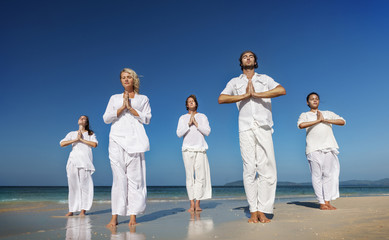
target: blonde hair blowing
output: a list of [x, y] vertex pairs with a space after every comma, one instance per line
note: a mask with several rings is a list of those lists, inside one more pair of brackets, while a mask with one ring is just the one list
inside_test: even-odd
[[138, 94], [139, 94], [140, 82], [139, 78], [135, 71], [129, 68], [125, 68], [120, 72], [120, 76], [121, 78], [121, 73], [125, 72], [130, 74], [133, 79], [134, 82], [133, 83], [134, 92]]

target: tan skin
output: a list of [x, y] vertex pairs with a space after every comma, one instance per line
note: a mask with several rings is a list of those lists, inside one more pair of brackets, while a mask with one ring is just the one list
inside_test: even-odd
[[[134, 80], [130, 73], [124, 72], [122, 72], [120, 76], [121, 83], [124, 89], [123, 98], [123, 104], [117, 111], [117, 116], [119, 117], [123, 112], [127, 110], [134, 116], [139, 116], [138, 112], [133, 108], [132, 108], [130, 99], [133, 99], [136, 93], [135, 94], [134, 87]], [[108, 228], [115, 228], [118, 224], [118, 215], [112, 215], [112, 217], [110, 221], [106, 226]], [[135, 225], [137, 224], [136, 219], [136, 215], [130, 215], [130, 219], [129, 224], [130, 228]]]
[[[189, 127], [193, 125], [197, 126], [198, 128], [198, 124], [195, 118], [195, 114], [197, 113], [196, 106], [197, 108], [196, 103], [193, 98], [189, 98], [187, 101], [188, 113], [189, 114], [191, 115], [190, 119], [188, 123]], [[202, 211], [201, 207], [200, 206], [200, 200], [190, 200], [190, 208], [186, 211], [191, 212], [198, 212]]]
[[[313, 126], [320, 123], [325, 123], [337, 125], [342, 126], [345, 124], [345, 121], [341, 119], [329, 120], [331, 119], [324, 119], [323, 115], [322, 114], [318, 109], [320, 101], [319, 97], [315, 94], [313, 94], [309, 96], [308, 101], [307, 103], [311, 110], [309, 111], [316, 113], [318, 118], [314, 121], [306, 122], [299, 124], [299, 128], [302, 129]], [[330, 201], [325, 201], [325, 204], [320, 204], [320, 210], [336, 210], [337, 208], [330, 204]]]
[[[81, 116], [78, 121], [79, 128], [77, 138], [73, 140], [65, 141], [61, 142], [60, 145], [61, 147], [65, 147], [69, 145], [77, 142], [81, 142], [86, 144], [94, 148], [97, 147], [97, 143], [96, 142], [88, 141], [84, 139], [83, 138], [83, 133], [88, 132], [85, 129], [87, 119], [85, 116]], [[85, 216], [86, 214], [86, 210], [82, 209], [80, 213], [80, 216]], [[73, 216], [73, 212], [69, 212], [64, 216]]]
[[[235, 103], [246, 99], [255, 98], [273, 98], [281, 96], [286, 94], [285, 88], [280, 85], [273, 89], [268, 91], [262, 92], [256, 92], [252, 82], [252, 79], [255, 73], [254, 67], [255, 63], [255, 59], [252, 53], [248, 52], [242, 56], [242, 67], [253, 67], [251, 68], [243, 68], [243, 73], [247, 78], [249, 80], [246, 89], [246, 93], [242, 95], [231, 95], [221, 94], [218, 99], [218, 104], [231, 103]], [[256, 223], [260, 222], [263, 223], [267, 223], [271, 221], [266, 216], [263, 212], [258, 211], [256, 212], [250, 212], [251, 216], [248, 221], [250, 223]]]
[[[235, 103], [246, 99], [253, 98], [273, 98], [284, 95], [286, 94], [286, 90], [280, 85], [279, 85], [275, 88], [271, 90], [263, 92], [255, 92], [255, 90], [252, 81], [252, 77], [254, 76], [255, 72], [254, 68], [250, 69], [243, 69], [243, 73], [248, 79], [249, 80], [246, 88], [246, 93], [242, 95], [231, 95], [221, 94], [218, 99], [219, 104], [230, 103]], [[255, 61], [254, 57], [252, 53], [246, 53], [242, 58], [242, 65], [245, 66], [253, 66], [255, 65]]]

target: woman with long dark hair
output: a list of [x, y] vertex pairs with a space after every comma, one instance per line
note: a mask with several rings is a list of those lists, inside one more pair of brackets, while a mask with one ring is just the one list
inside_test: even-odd
[[60, 146], [64, 147], [72, 144], [72, 150], [69, 156], [66, 168], [68, 181], [69, 193], [68, 197], [69, 211], [65, 216], [72, 216], [74, 212], [79, 211], [81, 216], [85, 215], [86, 211], [90, 210], [93, 201], [94, 189], [92, 175], [95, 170], [93, 163], [93, 157], [91, 148], [97, 148], [98, 142], [94, 133], [90, 128], [89, 123], [89, 118], [83, 114], [78, 120], [79, 127], [78, 131], [73, 131], [67, 134], [65, 138], [60, 141]]

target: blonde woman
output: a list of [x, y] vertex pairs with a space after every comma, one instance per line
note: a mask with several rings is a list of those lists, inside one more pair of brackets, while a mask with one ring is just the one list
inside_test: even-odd
[[136, 225], [136, 216], [145, 211], [147, 194], [146, 185], [145, 152], [149, 150], [149, 140], [146, 134], [143, 124], [149, 124], [151, 117], [151, 110], [148, 97], [144, 95], [139, 95], [139, 77], [132, 69], [124, 68], [120, 73], [120, 80], [125, 92], [111, 96], [103, 117], [105, 124], [111, 124], [111, 130], [109, 136], [109, 155], [113, 176], [113, 180], [111, 196], [112, 212], [112, 218], [106, 227], [115, 227], [118, 223], [118, 215], [125, 216], [130, 216], [129, 226]]

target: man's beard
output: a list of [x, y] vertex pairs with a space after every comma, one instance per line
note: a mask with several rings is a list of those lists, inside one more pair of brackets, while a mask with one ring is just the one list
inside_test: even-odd
[[254, 65], [248, 65], [241, 67], [245, 70], [253, 70], [255, 68]]

